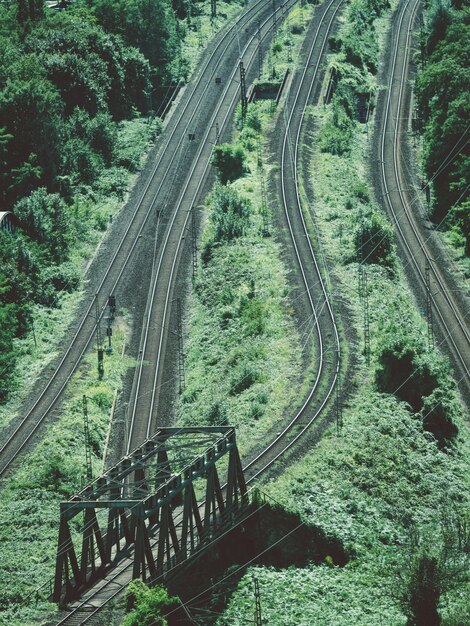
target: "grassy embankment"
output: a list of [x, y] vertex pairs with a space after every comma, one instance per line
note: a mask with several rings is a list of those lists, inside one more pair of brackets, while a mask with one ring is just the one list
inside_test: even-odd
[[[316, 131], [305, 142], [313, 146], [311, 173], [315, 195], [314, 218], [326, 253], [332, 264], [338, 283], [336, 288], [352, 312], [350, 320], [362, 338], [363, 307], [357, 291], [359, 262], [363, 257], [367, 270], [371, 339], [371, 366], [367, 368], [364, 359], [353, 380], [346, 383], [352, 395], [344, 409], [344, 425], [340, 436], [331, 430], [320, 444], [265, 489], [290, 510], [297, 513], [305, 524], [319, 526], [328, 536], [339, 539], [349, 554], [349, 564], [339, 568], [329, 559], [323, 564], [277, 571], [263, 566], [248, 570], [219, 624], [243, 624], [253, 616], [254, 598], [253, 576], [259, 580], [263, 617], [272, 625], [303, 624], [405, 625], [409, 617], [414, 624], [443, 624], [455, 626], [468, 623], [470, 600], [468, 569], [468, 500], [470, 433], [446, 362], [436, 349], [428, 350], [425, 324], [410, 294], [383, 214], [368, 190], [369, 139], [365, 127], [344, 114], [344, 95], [351, 97], [350, 85], [338, 81], [337, 100], [325, 108], [312, 109]], [[352, 3], [341, 30], [342, 48], [330, 61], [347, 77], [353, 70], [344, 66], [344, 37], [361, 31], [357, 22], [361, 2]], [[374, 22], [382, 48], [386, 16]]]
[[[229, 424], [237, 426], [237, 436], [242, 455], [262, 444], [270, 429], [279, 429], [284, 414], [298, 404], [308, 377], [302, 370], [302, 347], [312, 330], [308, 323], [297, 330], [290, 301], [286, 269], [281, 245], [273, 235], [272, 214], [268, 202], [263, 207], [261, 187], [263, 177], [266, 188], [270, 167], [265, 161], [261, 175], [258, 163], [259, 146], [264, 157], [267, 132], [272, 128], [273, 107], [271, 101], [260, 101], [249, 106], [245, 126], [240, 130], [240, 110], [236, 116], [237, 128], [233, 134], [231, 151], [237, 152], [244, 163], [236, 179], [225, 185], [218, 183], [207, 199], [206, 206], [207, 222], [202, 236], [201, 257], [190, 304], [190, 314], [186, 326], [186, 387], [181, 397], [179, 411], [181, 424]], [[265, 63], [261, 80], [280, 79], [296, 54], [302, 40], [303, 26], [311, 11], [310, 7], [296, 7], [278, 34]], [[234, 214], [228, 214], [226, 202], [234, 202]]]

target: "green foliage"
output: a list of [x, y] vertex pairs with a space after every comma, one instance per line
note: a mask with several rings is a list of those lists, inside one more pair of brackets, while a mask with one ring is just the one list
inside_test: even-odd
[[376, 263], [393, 270], [395, 265], [395, 257], [394, 234], [393, 229], [381, 214], [374, 210], [371, 214], [361, 220], [355, 232], [355, 247], [357, 256], [356, 260], [367, 264]]
[[406, 340], [398, 339], [391, 345], [384, 347], [379, 356], [379, 367], [376, 373], [376, 382], [379, 390], [385, 393], [393, 394], [410, 405], [416, 411], [422, 410], [423, 402], [423, 397], [431, 394], [437, 386], [437, 378], [430, 365], [425, 361], [419, 359], [419, 355], [414, 347]]
[[40, 188], [33, 192], [30, 196], [19, 201], [14, 208], [14, 212], [26, 234], [33, 240], [41, 244], [53, 261], [57, 262], [65, 259], [68, 245], [67, 234], [66, 205], [58, 194], [48, 194], [45, 188]]
[[175, 14], [170, 2], [163, 0], [90, 0], [90, 5], [99, 22], [106, 30], [119, 35], [125, 40], [127, 44], [139, 48], [152, 66], [158, 70], [158, 84], [161, 86], [167, 82], [178, 77], [174, 62], [179, 56], [179, 43]]
[[126, 616], [122, 626], [165, 626], [169, 623], [165, 617], [165, 612], [172, 608], [179, 600], [175, 597], [169, 597], [166, 589], [162, 586], [151, 588], [147, 587], [141, 580], [134, 580], [129, 586], [126, 592], [127, 607], [130, 612]]
[[330, 109], [328, 113], [327, 120], [320, 137], [320, 147], [323, 152], [328, 152], [335, 155], [341, 155], [350, 153], [351, 145], [354, 135], [355, 123], [347, 114], [345, 109], [340, 102], [336, 95], [335, 95]]
[[[12, 371], [16, 358], [16, 353], [13, 346], [13, 337], [15, 336], [17, 328], [17, 306], [14, 304], [5, 304], [2, 302], [0, 308], [0, 401], [5, 398], [10, 388], [10, 382], [13, 373]], [[7, 278], [0, 272], [0, 299], [4, 290], [8, 288], [4, 286]]]
[[333, 88], [334, 93], [325, 125], [320, 136], [320, 144], [322, 151], [337, 155], [350, 154], [355, 128], [354, 120], [365, 120], [365, 107], [376, 88], [372, 76], [377, 72], [379, 51], [374, 22], [391, 6], [388, 0], [353, 0], [347, 10], [346, 25], [333, 42], [336, 53], [331, 63], [331, 67], [334, 72]]
[[[469, 146], [461, 141], [465, 135], [470, 114], [470, 105], [468, 97], [470, 86], [470, 62], [468, 48], [468, 39], [470, 35], [470, 26], [466, 11], [453, 9], [438, 1], [430, 4], [429, 10], [428, 33], [425, 43], [427, 59], [417, 78], [416, 89], [419, 110], [422, 116], [422, 128], [424, 132], [424, 169], [428, 180], [432, 180], [433, 199], [432, 217], [438, 223], [444, 222], [444, 226], [457, 229], [464, 239], [464, 254], [470, 255], [470, 210], [467, 197], [468, 173], [470, 162]], [[453, 154], [451, 161], [443, 168], [450, 154]]]
[[438, 445], [442, 448], [454, 439], [458, 433], [458, 429], [455, 423], [457, 413], [455, 401], [448, 387], [436, 387], [427, 397], [423, 398], [423, 406], [421, 413], [423, 420], [423, 428], [430, 433], [436, 438]]
[[223, 185], [235, 180], [241, 176], [246, 172], [246, 157], [243, 149], [241, 146], [228, 144], [222, 144], [214, 147], [214, 150], [212, 160], [212, 164], [217, 168], [220, 180]]
[[210, 218], [213, 230], [213, 242], [229, 242], [240, 237], [245, 233], [250, 221], [251, 207], [249, 202], [238, 193], [235, 189], [219, 185], [214, 190], [211, 201], [212, 209]]

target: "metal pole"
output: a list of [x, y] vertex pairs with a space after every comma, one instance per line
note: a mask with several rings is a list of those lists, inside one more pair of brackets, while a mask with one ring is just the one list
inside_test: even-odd
[[90, 442], [89, 425], [88, 413], [87, 402], [87, 396], [83, 394], [82, 401], [82, 406], [84, 422], [85, 453], [86, 469], [86, 477], [89, 484], [93, 480], [92, 471], [91, 446]]
[[99, 380], [102, 380], [104, 373], [104, 365], [103, 361], [104, 357], [104, 352], [102, 344], [102, 340], [100, 322], [100, 314], [98, 298], [98, 293], [95, 296], [95, 305], [96, 327], [96, 339], [97, 345], [98, 367], [98, 376]]
[[262, 626], [262, 620], [261, 605], [259, 587], [258, 579], [254, 577], [255, 595], [255, 601], [254, 618], [254, 622], [255, 626]]
[[243, 62], [241, 61], [239, 62], [240, 78], [240, 93], [241, 99], [242, 117], [243, 122], [246, 115], [248, 103], [247, 101], [246, 86], [246, 74]]

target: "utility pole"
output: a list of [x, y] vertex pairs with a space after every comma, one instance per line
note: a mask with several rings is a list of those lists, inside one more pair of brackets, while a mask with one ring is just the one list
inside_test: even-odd
[[273, 21], [273, 32], [275, 35], [277, 27], [276, 16], [276, 0], [272, 0]]
[[91, 448], [89, 429], [88, 411], [87, 402], [87, 396], [83, 394], [82, 401], [82, 406], [84, 422], [85, 453], [85, 457], [86, 473], [87, 482], [89, 483], [93, 480], [92, 471]]
[[195, 277], [197, 273], [198, 265], [197, 235], [197, 227], [196, 220], [195, 207], [193, 206], [191, 210], [191, 228], [192, 250], [192, 277], [194, 282]]
[[217, 16], [217, 9], [216, 0], [211, 0], [211, 19], [215, 19]]
[[104, 352], [102, 342], [101, 330], [100, 321], [100, 313], [98, 299], [98, 293], [95, 296], [95, 305], [96, 327], [96, 341], [97, 345], [98, 367], [98, 376], [99, 380], [102, 380], [104, 373]]
[[367, 366], [370, 366], [370, 320], [369, 313], [368, 294], [367, 271], [362, 262], [359, 266], [359, 294], [362, 302], [363, 314], [364, 344], [364, 354]]
[[177, 328], [178, 350], [178, 359], [179, 381], [179, 391], [180, 395], [184, 390], [185, 386], [185, 365], [184, 348], [183, 341], [182, 320], [181, 303], [179, 297], [176, 302], [177, 312]]
[[219, 125], [216, 121], [215, 127], [216, 133], [215, 145], [218, 145], [220, 140], [220, 130]]
[[108, 344], [107, 351], [108, 353], [112, 353], [112, 332], [111, 321], [112, 321], [110, 317], [107, 317], [107, 323], [106, 334], [108, 338]]
[[427, 328], [428, 350], [429, 352], [433, 349], [435, 345], [434, 330], [433, 322], [432, 301], [431, 285], [430, 274], [431, 267], [427, 262], [425, 269], [426, 300], [426, 308]]
[[242, 118], [243, 124], [245, 119], [247, 111], [248, 101], [247, 103], [246, 84], [246, 74], [243, 62], [241, 61], [239, 62], [240, 80], [240, 92], [241, 100]]
[[116, 311], [116, 299], [114, 295], [110, 295], [108, 299], [108, 303], [110, 318], [112, 320], [114, 320]]
[[263, 58], [262, 51], [262, 43], [261, 34], [260, 21], [258, 18], [258, 27], [257, 31], [258, 45], [258, 77], [259, 81], [261, 79], [262, 71]]
[[261, 605], [259, 587], [258, 579], [254, 577], [255, 597], [254, 620], [254, 626], [262, 626], [262, 620]]

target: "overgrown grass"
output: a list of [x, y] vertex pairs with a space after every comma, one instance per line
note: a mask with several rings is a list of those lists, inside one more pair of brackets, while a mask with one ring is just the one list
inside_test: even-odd
[[[443, 625], [458, 626], [468, 623], [470, 606], [469, 537], [460, 531], [470, 517], [469, 481], [470, 431], [447, 363], [436, 349], [428, 350], [423, 312], [418, 312], [405, 280], [393, 246], [387, 252], [394, 268], [375, 260], [367, 266], [371, 343], [371, 367], [367, 367], [363, 357], [353, 380], [342, 382], [351, 398], [344, 411], [344, 425], [339, 436], [331, 429], [316, 448], [265, 488], [289, 510], [298, 513], [306, 524], [318, 526], [330, 537], [340, 540], [351, 558], [343, 569], [327, 559], [324, 565], [278, 571], [268, 568], [250, 569], [217, 624], [244, 624], [252, 617], [254, 605], [253, 576], [259, 579], [263, 617], [273, 626], [288, 624], [328, 626], [338, 624], [404, 626], [417, 608], [418, 596], [430, 598], [433, 583], [441, 594], [438, 608]], [[321, 153], [318, 141], [328, 120], [322, 108], [311, 109], [315, 124], [315, 134], [305, 140], [312, 147], [311, 174], [315, 196], [314, 213], [321, 244], [334, 269], [338, 281], [333, 296], [342, 300], [352, 313], [349, 321], [356, 329], [361, 343], [353, 348], [360, 356], [363, 346], [363, 307], [358, 291], [358, 230], [367, 211], [379, 211], [367, 186], [368, 137], [365, 126], [357, 125], [347, 155]], [[459, 433], [443, 447], [426, 429], [426, 413], [429, 407], [418, 410], [399, 400], [400, 388], [393, 394], [378, 393], [375, 375], [382, 362], [384, 347], [392, 338], [405, 338], [430, 368], [437, 367], [436, 388], [450, 399], [452, 419]], [[425, 563], [435, 564], [435, 578], [426, 580], [422, 568]], [[428, 625], [431, 621], [411, 622]], [[435, 396], [434, 408], [440, 406]]]
[[[262, 178], [267, 186], [271, 166], [262, 162], [262, 173], [258, 159], [259, 148], [264, 154], [266, 133], [272, 126], [273, 105], [269, 100], [250, 105], [243, 128], [240, 108], [236, 111], [233, 144], [242, 149], [246, 159], [246, 171], [230, 184], [231, 190], [250, 205], [249, 215], [244, 226], [236, 229], [237, 236], [226, 241], [213, 241], [220, 229], [214, 226], [213, 207], [217, 192], [207, 199], [207, 225], [202, 236], [202, 261], [195, 281], [186, 333], [186, 387], [180, 402], [180, 422], [186, 424], [232, 424], [237, 426], [237, 435], [242, 456], [263, 443], [269, 430], [279, 428], [283, 414], [299, 403], [311, 373], [302, 371], [302, 349], [310, 331], [308, 325], [297, 331], [288, 294], [287, 271], [282, 258], [282, 248], [275, 238], [268, 236], [272, 230], [272, 212], [268, 203], [262, 204]], [[280, 77], [291, 64], [303, 38], [304, 24], [313, 8], [297, 6], [279, 30], [263, 69], [262, 78], [270, 78], [274, 67]]]
[[[463, 410], [455, 403], [453, 416], [460, 434], [449, 449], [441, 450], [435, 438], [423, 429], [423, 413], [413, 413], [408, 406], [391, 395], [378, 393], [372, 374], [377, 366], [385, 337], [406, 331], [419, 344], [426, 345], [425, 324], [414, 304], [400, 270], [397, 277], [376, 263], [368, 267], [372, 370], [363, 366], [346, 388], [354, 394], [344, 413], [344, 425], [340, 437], [331, 431], [317, 447], [276, 481], [267, 485], [267, 490], [290, 510], [299, 514], [305, 522], [317, 525], [329, 536], [340, 540], [352, 559], [343, 569], [330, 564], [283, 571], [260, 568], [248, 571], [219, 624], [241, 624], [253, 614], [252, 576], [256, 575], [260, 581], [263, 614], [271, 625], [312, 624], [405, 625], [409, 608], [409, 592], [418, 559], [427, 554], [440, 564], [441, 610], [442, 624], [455, 625], [466, 623], [470, 598], [470, 583], [468, 579], [468, 558], [457, 546], [458, 525], [470, 515], [469, 485], [470, 434]], [[315, 216], [321, 231], [322, 242], [339, 278], [338, 291], [353, 313], [352, 320], [362, 338], [362, 309], [357, 290], [357, 264], [349, 262], [354, 250], [354, 230], [360, 217], [360, 206], [351, 191], [365, 175], [364, 162], [368, 151], [366, 131], [356, 135], [351, 158], [320, 154], [316, 148], [312, 164], [313, 179], [316, 191]], [[440, 386], [456, 397], [455, 385], [444, 373], [439, 380]], [[431, 356], [432, 363], [443, 362], [436, 350]], [[317, 113], [317, 127], [322, 123], [322, 115]], [[353, 198], [353, 206], [344, 207]]]
[[[301, 338], [296, 330], [291, 308], [287, 298], [289, 290], [280, 246], [273, 238], [265, 236], [266, 218], [262, 216], [255, 150], [247, 150], [250, 173], [238, 179], [231, 187], [234, 193], [250, 202], [249, 220], [237, 238], [214, 242], [212, 238], [219, 231], [212, 226], [210, 197], [208, 204], [209, 220], [202, 238], [203, 250], [211, 249], [209, 260], [201, 265], [195, 282], [187, 328], [186, 365], [186, 387], [180, 402], [182, 424], [209, 424], [228, 423], [236, 426], [242, 453], [260, 444], [268, 429], [275, 428], [287, 407], [295, 403], [301, 372]], [[256, 110], [263, 118], [270, 104], [260, 103], [252, 107], [252, 115]], [[246, 130], [237, 136], [242, 141]]]
[[[22, 465], [5, 484], [0, 494], [0, 530], [2, 583], [0, 594], [0, 624], [21, 626], [42, 623], [54, 613], [55, 607], [44, 601], [44, 595], [40, 593], [39, 600], [33, 596], [23, 603], [26, 597], [54, 575], [59, 523], [59, 503], [79, 489], [85, 480], [85, 455], [82, 398], [85, 394], [88, 399], [89, 424], [94, 477], [103, 471], [103, 450], [109, 425], [110, 413], [115, 393], [120, 389], [122, 376], [132, 364], [132, 359], [121, 356], [127, 333], [127, 325], [123, 318], [117, 318], [113, 334], [113, 353], [105, 355], [105, 375], [102, 381], [97, 380], [96, 367], [96, 354], [90, 354], [72, 379], [69, 390], [69, 399], [65, 402], [60, 416], [48, 430], [45, 436]], [[72, 525], [77, 532], [81, 523], [77, 518]]]

